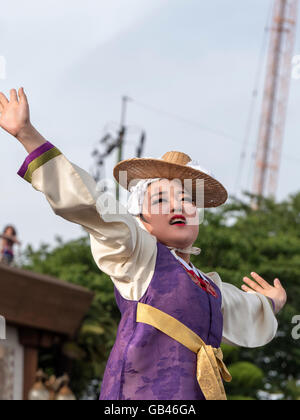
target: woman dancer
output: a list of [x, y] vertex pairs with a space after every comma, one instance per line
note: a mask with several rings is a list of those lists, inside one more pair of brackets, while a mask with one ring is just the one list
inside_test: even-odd
[[[43, 137], [30, 123], [28, 100], [22, 87], [18, 92], [11, 88], [10, 99], [0, 92], [0, 126], [19, 140], [29, 153], [18, 173], [37, 190], [43, 192], [55, 213], [65, 219], [82, 225], [90, 235], [92, 254], [99, 268], [110, 276], [114, 284], [116, 300], [122, 315], [115, 343], [109, 358], [102, 383], [100, 399], [187, 400], [206, 400], [226, 399], [222, 379], [230, 381], [231, 377], [222, 359], [221, 341], [246, 347], [255, 347], [264, 345], [274, 338], [277, 328], [276, 313], [285, 305], [286, 294], [278, 279], [271, 285], [256, 273], [251, 273], [252, 279], [245, 277], [244, 292], [222, 281], [216, 272], [204, 273], [191, 264], [188, 256], [201, 252], [193, 246], [200, 228], [196, 222], [199, 208], [217, 207], [227, 200], [227, 192], [220, 182], [191, 163], [190, 157], [181, 152], [168, 152], [160, 159], [130, 159], [119, 163], [114, 169], [115, 179], [131, 192], [127, 210], [120, 205], [117, 210], [114, 198], [101, 192], [89, 174], [68, 160], [61, 151]], [[198, 189], [197, 179], [203, 182], [203, 202], [197, 199]], [[191, 180], [187, 188], [181, 184], [185, 180]]]

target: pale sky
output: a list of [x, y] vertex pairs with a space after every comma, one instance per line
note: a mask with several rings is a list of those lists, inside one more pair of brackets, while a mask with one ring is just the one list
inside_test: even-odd
[[[238, 174], [239, 163], [266, 21], [272, 0], [115, 0], [58, 1], [16, 0], [8, 2], [2, 0], [0, 22], [0, 54], [6, 61], [5, 78], [0, 79], [0, 90], [8, 95], [9, 89], [24, 86], [30, 104], [31, 120], [37, 129], [73, 162], [89, 171], [93, 164], [91, 153], [108, 124], [117, 124], [120, 119], [122, 95], [127, 95], [135, 100], [128, 104], [127, 123], [132, 129], [124, 150], [124, 159], [134, 157], [138, 127], [144, 128], [147, 136], [144, 156], [159, 157], [169, 150], [178, 150], [188, 154], [212, 172], [231, 194], [235, 193], [237, 178], [242, 189], [251, 189], [254, 168], [252, 155], [256, 145], [261, 99], [261, 94], [257, 101], [251, 133], [242, 172]], [[2, 130], [0, 134], [1, 201], [0, 229], [9, 222], [16, 226], [24, 247], [30, 242], [35, 249], [43, 242], [53, 244], [55, 235], [59, 234], [65, 240], [76, 238], [83, 234], [81, 228], [56, 216], [44, 197], [16, 174], [27, 154], [18, 142]], [[299, 121], [300, 97], [300, 79], [291, 81], [291, 86], [277, 197], [278, 201], [300, 190], [299, 166], [300, 162]], [[114, 152], [106, 163], [106, 177], [112, 178], [112, 172], [117, 156]], [[298, 25], [295, 55], [300, 53], [300, 30]], [[182, 117], [175, 119], [163, 113], [154, 112], [150, 107]]]

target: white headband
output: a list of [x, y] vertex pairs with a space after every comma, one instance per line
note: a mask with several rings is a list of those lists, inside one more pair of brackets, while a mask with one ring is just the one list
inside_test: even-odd
[[130, 195], [127, 204], [127, 209], [129, 213], [135, 216], [137, 216], [142, 213], [143, 203], [146, 191], [149, 184], [155, 181], [157, 181], [161, 179], [161, 178], [152, 178], [147, 179], [143, 179], [139, 181], [136, 185], [131, 187], [130, 190]]

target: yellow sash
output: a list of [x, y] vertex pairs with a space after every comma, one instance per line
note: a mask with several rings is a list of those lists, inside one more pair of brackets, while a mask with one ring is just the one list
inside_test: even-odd
[[148, 324], [158, 329], [183, 345], [192, 351], [197, 354], [197, 379], [202, 392], [207, 400], [227, 400], [222, 380], [221, 375], [226, 382], [230, 382], [232, 378], [223, 361], [223, 356], [221, 348], [214, 348], [210, 345], [206, 345], [200, 337], [182, 323], [171, 316], [160, 310], [149, 305], [138, 302], [136, 321]]

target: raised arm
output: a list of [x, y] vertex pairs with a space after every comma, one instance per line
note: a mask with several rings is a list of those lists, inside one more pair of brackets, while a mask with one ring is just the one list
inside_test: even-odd
[[0, 234], [0, 238], [12, 241], [13, 242], [20, 245], [22, 243], [14, 236], [7, 236], [9, 235]]
[[44, 143], [46, 143], [46, 139], [34, 128], [30, 121], [30, 112], [26, 94], [22, 86], [18, 91], [18, 96], [15, 89], [10, 90], [10, 100], [0, 91], [0, 126], [11, 135], [17, 138], [29, 154]]
[[[56, 214], [71, 222], [79, 224], [90, 234], [92, 254], [99, 268], [110, 276], [123, 297], [135, 300], [140, 298], [151, 279], [155, 265], [156, 253], [156, 239], [140, 227], [136, 219], [123, 209], [122, 213], [107, 213], [104, 204], [103, 195], [98, 192], [94, 179], [85, 171], [69, 161], [59, 149], [45, 139], [30, 123], [28, 102], [22, 87], [19, 91], [19, 99], [14, 88], [10, 92], [10, 101], [0, 92], [0, 126], [19, 140], [23, 145], [29, 154], [20, 169], [18, 174], [27, 181], [37, 190], [45, 195], [51, 207]], [[110, 200], [114, 200], [113, 196], [109, 194]]]

